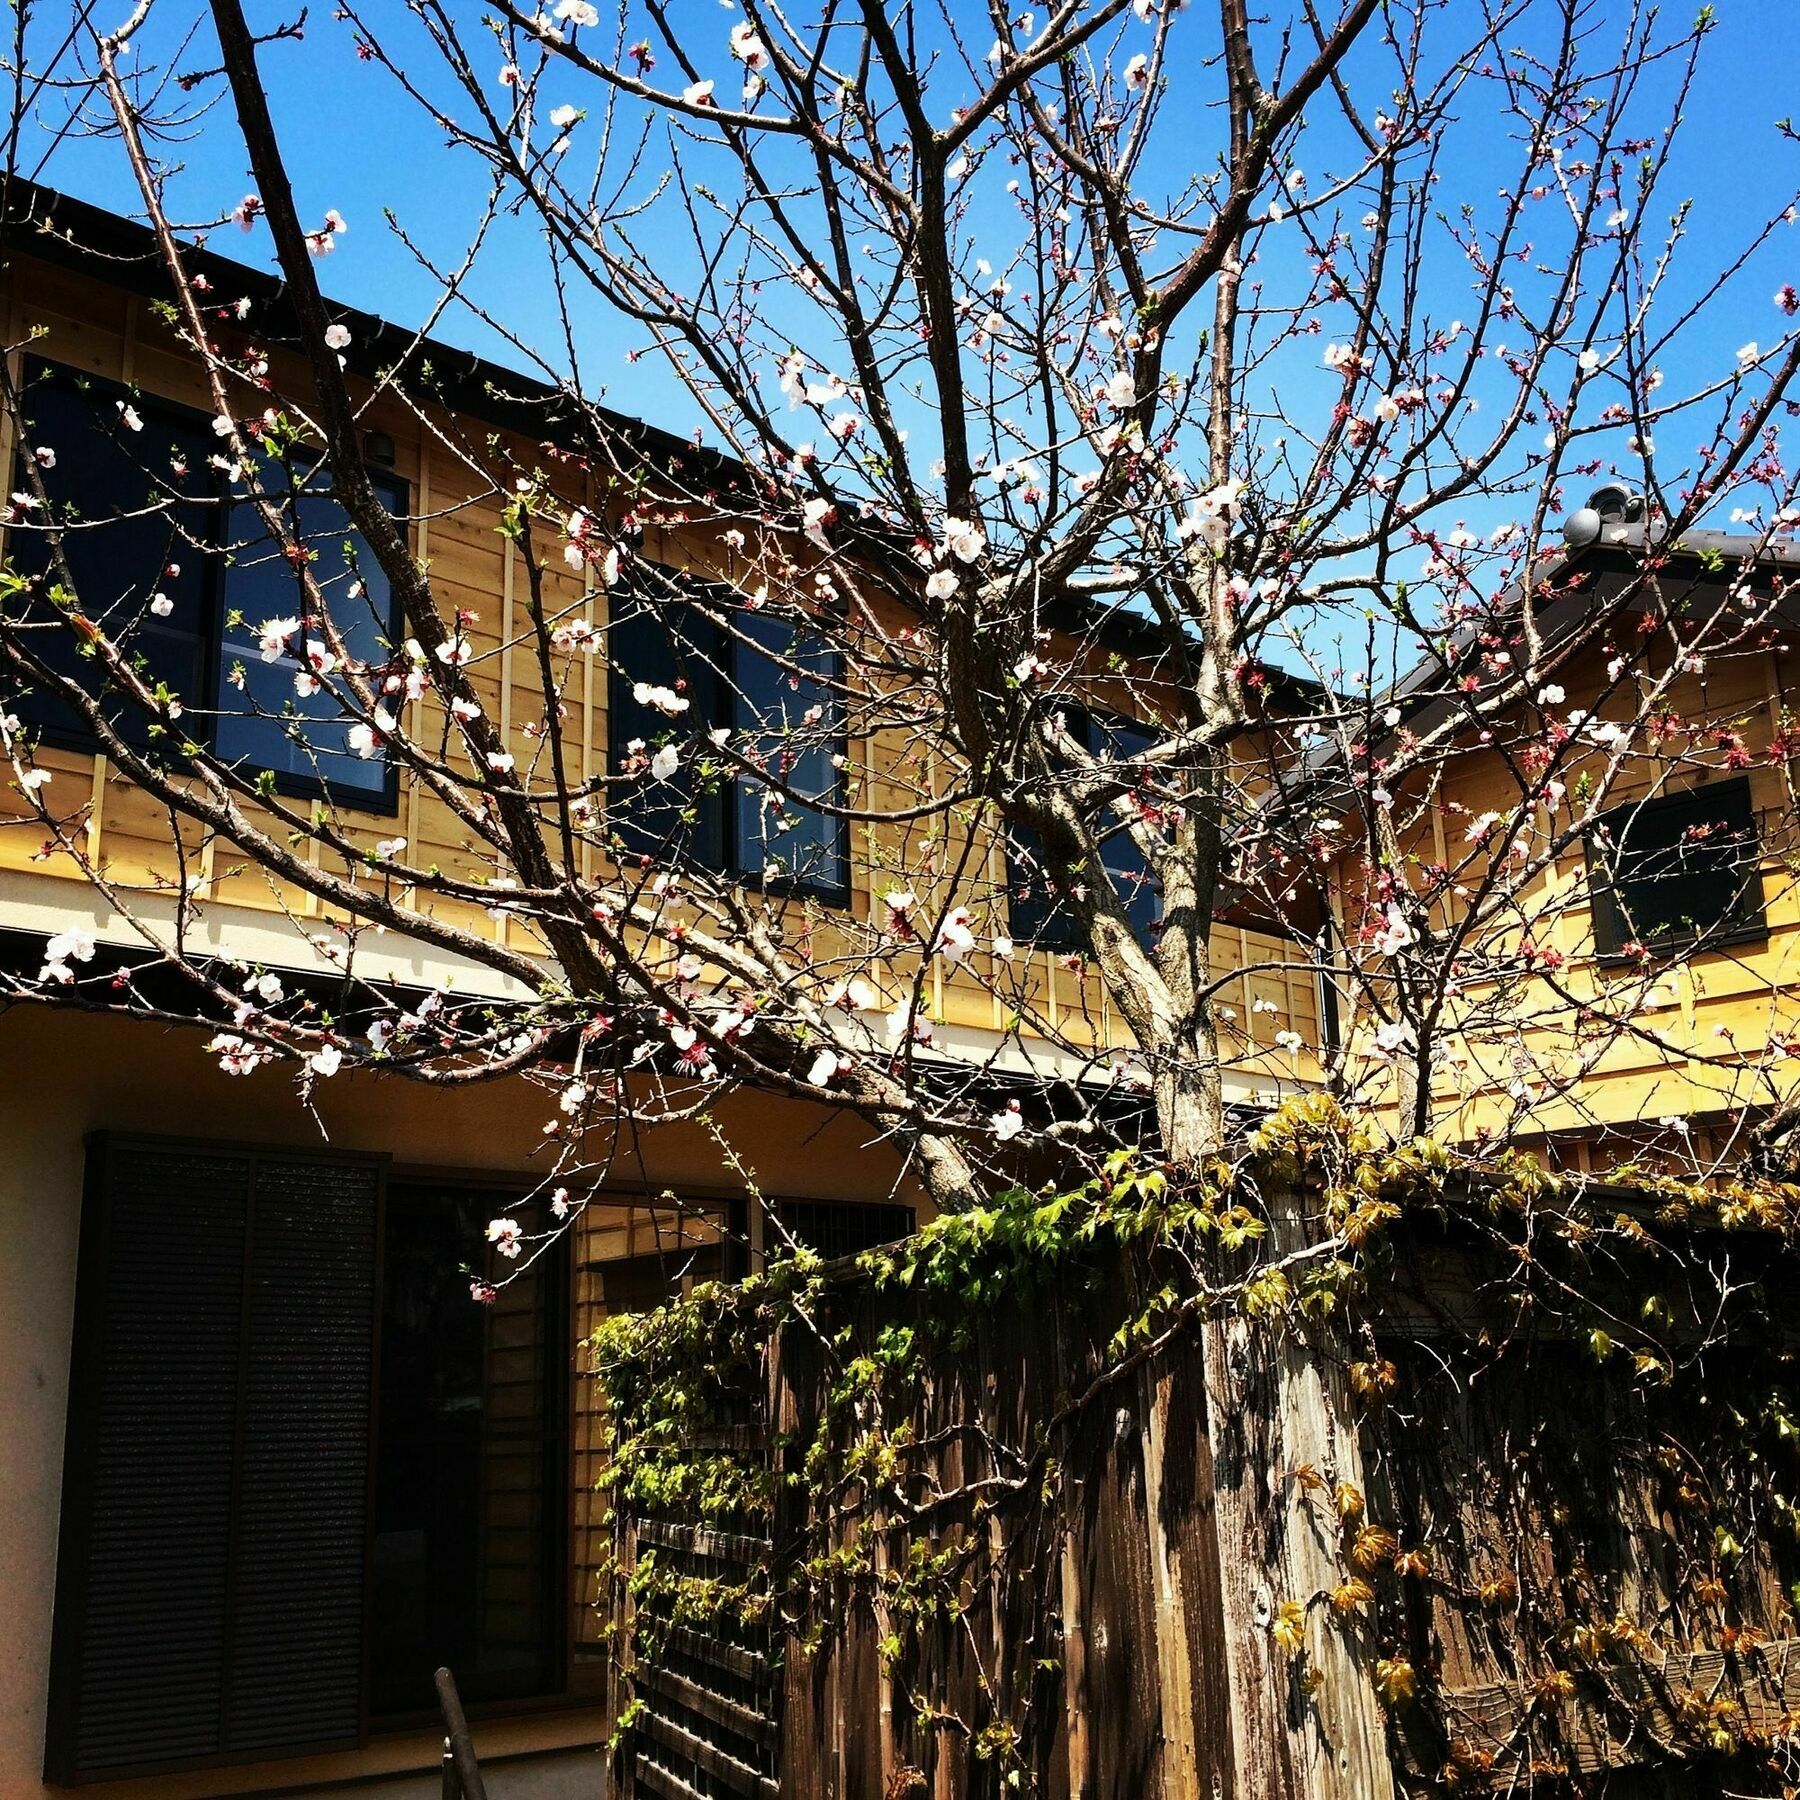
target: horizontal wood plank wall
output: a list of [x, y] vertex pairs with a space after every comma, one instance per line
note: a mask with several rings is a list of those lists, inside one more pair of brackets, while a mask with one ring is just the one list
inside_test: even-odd
[[[1729, 724], [1739, 732], [1751, 761], [1745, 775], [1764, 838], [1762, 872], [1767, 938], [1710, 951], [1664, 970], [1635, 1007], [1607, 999], [1641, 987], [1639, 972], [1596, 958], [1584, 852], [1575, 845], [1520, 900], [1532, 940], [1568, 959], [1561, 978], [1577, 1004], [1592, 1001], [1603, 1016], [1625, 1015], [1646, 1034], [1622, 1032], [1584, 1068], [1575, 1010], [1530, 977], [1509, 983], [1507, 998], [1523, 1029], [1454, 1039], [1452, 1062], [1436, 1071], [1433, 1092], [1444, 1131], [1464, 1137], [1499, 1125], [1511, 1111], [1515, 1081], [1545, 1084], [1544, 1096], [1533, 1102], [1529, 1131], [1544, 1139], [1671, 1117], [1716, 1116], [1747, 1105], [1765, 1105], [1800, 1078], [1800, 1063], [1779, 1048], [1800, 1038], [1800, 889], [1788, 864], [1797, 826], [1791, 768], [1769, 754], [1774, 729], [1797, 695], [1787, 655], [1759, 651], [1680, 678], [1668, 698], [1673, 710], [1696, 728]], [[1454, 865], [1468, 853], [1466, 822], [1492, 810], [1511, 817], [1520, 789], [1500, 755], [1463, 754], [1449, 767], [1443, 785], [1444, 810], [1412, 846], [1422, 862]], [[1589, 705], [1606, 684], [1602, 652], [1564, 677], [1570, 707]], [[1707, 773], [1686, 766], [1655, 792], [1674, 793], [1741, 774], [1709, 751]], [[1609, 806], [1643, 799], [1653, 790], [1650, 769], [1628, 764], [1609, 794]], [[1366, 877], [1352, 858], [1335, 872], [1341, 893], [1361, 894]], [[1527, 926], [1518, 922], [1491, 933], [1489, 944], [1516, 948]], [[1495, 997], [1493, 984], [1471, 983], [1466, 1005], [1477, 1009]], [[1567, 1098], [1549, 1093], [1547, 1083], [1580, 1069], [1578, 1084]], [[1353, 1021], [1353, 1040], [1366, 1050], [1373, 1019]], [[1775, 1045], [1770, 1082], [1756, 1072]], [[1433, 909], [1440, 924], [1450, 922], [1454, 902]], [[1563, 776], [1574, 793], [1576, 773]]]
[[[454, 450], [460, 430], [478, 444], [490, 429], [481, 423], [428, 415], [424, 421], [394, 402], [376, 400], [365, 422], [396, 440], [396, 474], [409, 485], [414, 553], [427, 563], [442, 607], [464, 609], [474, 650], [469, 672], [490, 715], [502, 722], [522, 773], [548, 757], [543, 736], [526, 737], [542, 709], [522, 558], [500, 532], [500, 500]], [[39, 762], [54, 773], [49, 795], [59, 816], [76, 820], [89, 852], [129, 894], [167, 894], [184, 885], [194, 898], [330, 924], [329, 909], [284, 891], [231, 845], [213, 841], [139, 790], [99, 756], [46, 747]], [[116, 289], [58, 268], [18, 262], [2, 307], [14, 343], [31, 327], [44, 328], [31, 353], [210, 412], [205, 386], [157, 321]], [[1222, 926], [1213, 939], [1212, 972], [1229, 980], [1220, 1000], [1234, 1066], [1244, 1079], [1280, 1086], [1315, 1077], [1321, 1029], [1317, 982], [1292, 947], [1276, 936]], [[1003, 861], [979, 812], [961, 807], [946, 828], [921, 824], [853, 836], [851, 916], [866, 919], [887, 887], [908, 884], [929, 902], [958, 874], [979, 899], [978, 926], [991, 936], [1006, 933]], [[1076, 960], [1041, 951], [1008, 967], [985, 953], [971, 969], [933, 968], [922, 1001], [935, 1020], [990, 1033], [1008, 1024], [1007, 1010], [979, 977], [1022, 978], [1028, 999], [1024, 1036], [1038, 1007], [1053, 1029], [1086, 1050], [1129, 1045], [1129, 1034], [1102, 999], [1098, 980]], [[493, 871], [453, 812], [412, 783], [403, 783], [396, 814], [346, 813], [357, 843], [405, 836], [411, 860], [485, 882]], [[874, 804], [905, 804], [932, 783], [947, 793], [948, 775], [921, 762], [918, 742], [885, 734], [861, 746], [866, 797]], [[586, 656], [568, 684], [565, 727], [574, 769], [602, 770], [607, 752], [605, 652]], [[40, 833], [4, 823], [27, 810], [8, 782], [0, 785], [0, 869], [82, 879], [70, 857], [45, 853]], [[542, 575], [546, 619], [606, 621], [604, 594], [586, 589], [550, 546]], [[480, 906], [422, 895], [413, 902], [424, 913], [531, 952], [540, 948], [518, 924], [492, 920]], [[659, 530], [645, 550], [677, 566], [709, 567], [704, 546]], [[444, 724], [441, 708], [430, 697], [408, 714], [414, 735], [429, 743]], [[1274, 1034], [1289, 1029], [1305, 1042], [1299, 1054], [1274, 1048]], [[90, 909], [92, 899], [71, 889], [70, 907]], [[534, 447], [514, 445], [528, 466]]]

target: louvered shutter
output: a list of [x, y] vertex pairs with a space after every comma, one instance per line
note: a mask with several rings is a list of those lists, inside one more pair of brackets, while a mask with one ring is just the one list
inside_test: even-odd
[[254, 1193], [237, 1538], [234, 1561], [228, 1749], [273, 1754], [355, 1739], [360, 1725], [362, 1595], [366, 1556], [376, 1258], [375, 1170], [366, 1165], [261, 1160]]
[[236, 1762], [355, 1743], [361, 1734], [361, 1645], [381, 1177], [379, 1161], [231, 1150], [108, 1138], [93, 1142], [83, 1226], [60, 1545], [47, 1775], [67, 1783], [206, 1762]]

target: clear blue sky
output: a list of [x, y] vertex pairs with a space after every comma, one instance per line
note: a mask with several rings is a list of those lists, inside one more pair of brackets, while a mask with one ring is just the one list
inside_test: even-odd
[[[325, 4], [313, 6], [304, 43], [267, 46], [262, 55], [301, 204], [311, 213], [336, 206], [352, 226], [325, 272], [330, 289], [344, 300], [408, 324], [424, 316], [433, 287], [385, 227], [382, 211], [390, 207], [432, 253], [454, 259], [479, 208], [480, 184], [469, 159], [452, 154], [426, 120], [397, 97], [386, 74], [354, 56], [350, 30]], [[1787, 0], [1723, 0], [1689, 121], [1678, 187], [1697, 199], [1687, 264], [1707, 268], [1759, 211], [1794, 187], [1800, 154], [1776, 147], [1771, 123], [1799, 108], [1800, 6]], [[174, 190], [176, 206], [197, 215], [224, 210], [250, 185], [233, 120], [220, 103], [170, 153], [185, 166]], [[130, 212], [136, 198], [116, 142], [53, 138], [42, 130], [26, 138], [26, 169], [47, 154], [42, 178], [83, 197]], [[555, 345], [554, 311], [534, 268], [530, 242], [515, 233], [483, 267], [474, 289], [534, 342]], [[691, 409], [648, 360], [628, 367], [622, 357], [629, 340], [614, 322], [597, 317], [590, 323], [588, 350], [616, 405], [676, 423], [671, 406], [692, 421]], [[1747, 291], [1741, 317], [1716, 320], [1730, 342], [1777, 336], [1765, 282]], [[141, 61], [163, 61], [197, 9], [163, 0]], [[517, 358], [465, 313], [448, 319], [440, 334], [509, 362]], [[677, 0], [676, 16], [693, 16], [697, 33], [723, 41], [732, 17], [712, 0]], [[221, 234], [214, 247], [249, 261], [268, 261], [267, 232]], [[71, 8], [40, 0], [33, 27], [44, 50], [65, 31]], [[264, 28], [293, 13], [288, 5], [251, 0], [251, 23]], [[956, 0], [985, 42], [984, 7]], [[179, 66], [209, 61], [203, 33]], [[125, 12], [124, 0], [102, 0], [95, 16]], [[51, 100], [39, 112], [44, 125], [58, 118]], [[1788, 274], [1800, 279], [1800, 255]]]
[[[450, 264], [460, 259], [485, 190], [473, 158], [455, 153], [379, 67], [356, 58], [353, 34], [326, 2], [313, 6], [304, 42], [266, 45], [262, 60], [302, 209], [311, 218], [335, 206], [351, 227], [322, 275], [338, 298], [411, 326], [425, 318], [437, 289], [384, 224], [391, 208], [427, 252]], [[1773, 124], [1793, 109], [1800, 58], [1800, 0], [1720, 0], [1666, 197], [1695, 199], [1674, 293], [1692, 299], [1757, 222], [1800, 188], [1800, 147], [1779, 142]], [[1800, 279], [1800, 229], [1784, 232], [1710, 316], [1704, 334], [1670, 357], [1671, 392], [1690, 374], [1717, 374], [1740, 342], [1772, 343], [1787, 324], [1770, 303], [1775, 286]], [[699, 424], [698, 408], [654, 357], [627, 364], [625, 353], [644, 339], [594, 302], [578, 323], [585, 380], [615, 406], [685, 433]], [[165, 152], [182, 169], [172, 188], [172, 210], [192, 220], [224, 213], [253, 185], [227, 103], [217, 98]], [[548, 355], [559, 341], [555, 305], [533, 234], [517, 223], [498, 236], [470, 286], [474, 294]], [[57, 104], [48, 99], [26, 144], [26, 170], [85, 198], [132, 212], [137, 200], [116, 141], [56, 134]], [[1511, 144], [1472, 129], [1446, 164], [1441, 197], [1448, 212], [1464, 197], [1487, 204], [1516, 166]], [[1210, 119], [1182, 93], [1163, 115], [1164, 159], [1151, 173], [1169, 187], [1219, 154]], [[146, 65], [209, 66], [213, 60], [203, 28], [181, 54], [176, 47], [204, 8], [195, 0], [160, 0], [139, 60]], [[724, 40], [738, 14], [718, 0], [675, 0], [674, 16], [692, 21], [702, 67], [729, 80]], [[1283, 374], [1284, 414], [1327, 413], [1339, 390], [1307, 348]], [[439, 336], [511, 363], [519, 357], [466, 311], [454, 311], [437, 328]], [[1454, 271], [1423, 302], [1440, 324], [1468, 306], [1466, 271]], [[268, 235], [260, 226], [247, 236], [222, 230], [213, 247], [251, 262], [269, 261]], [[948, 0], [978, 56], [991, 38], [984, 2]], [[71, 8], [41, 0], [33, 25], [43, 52], [66, 31]], [[1587, 18], [1597, 47], [1606, 43], [1629, 0], [1593, 0]], [[1266, 242], [1261, 272], [1274, 283], [1302, 248], [1293, 234]], [[288, 0], [249, 0], [252, 26], [265, 30], [293, 15]], [[1468, 522], [1479, 531], [1515, 514], [1512, 502], [1470, 501]], [[947, 116], [969, 79], [946, 67], [931, 100]], [[1181, 23], [1207, 48], [1217, 28], [1202, 0]], [[977, 225], [1005, 231], [1001, 170]], [[1210, 102], [1218, 76], [1200, 68], [1198, 49], [1191, 68], [1174, 73]], [[593, 104], [571, 75], [559, 75], [544, 97]], [[1331, 144], [1312, 142], [1300, 151], [1315, 178], [1331, 160]], [[375, 0], [380, 17], [405, 25], [397, 0]], [[1692, 445], [1658, 442], [1679, 463]], [[1646, 100], [1646, 120], [1662, 121], [1654, 94]], [[123, 15], [126, 0], [101, 0], [101, 6]], [[1451, 20], [1476, 0], [1451, 0]]]

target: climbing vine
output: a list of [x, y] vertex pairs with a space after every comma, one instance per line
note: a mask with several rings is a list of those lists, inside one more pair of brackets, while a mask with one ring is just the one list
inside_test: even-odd
[[[775, 1683], [788, 1656], [828, 1657], [849, 1631], [868, 1633], [896, 1728], [890, 1792], [923, 1780], [932, 1745], [965, 1758], [985, 1790], [1034, 1792], [1068, 1711], [1071, 1614], [1055, 1573], [1076, 1498], [1152, 1375], [1190, 1363], [1203, 1325], [1233, 1318], [1332, 1360], [1353, 1412], [1362, 1483], [1307, 1464], [1270, 1472], [1336, 1546], [1337, 1577], [1317, 1591], [1277, 1594], [1265, 1629], [1304, 1694], [1321, 1683], [1321, 1633], [1346, 1639], [1388, 1715], [1394, 1766], [1420, 1793], [1589, 1774], [1629, 1740], [1631, 1760], [1785, 1756], [1794, 1726], [1771, 1644], [1791, 1635], [1800, 1554], [1800, 1413], [1780, 1310], [1800, 1190], [1756, 1179], [1694, 1186], [1645, 1165], [1594, 1183], [1511, 1156], [1477, 1167], [1424, 1140], [1396, 1145], [1317, 1095], [1285, 1105], [1241, 1149], [1184, 1180], [1128, 1151], [1074, 1191], [1013, 1189], [845, 1267], [797, 1250], [739, 1285], [706, 1284], [657, 1312], [608, 1319], [593, 1345], [610, 1415], [608, 1605], [627, 1689], [690, 1631], [741, 1645]], [[1304, 1195], [1307, 1229], [1298, 1240], [1270, 1228], [1280, 1195]], [[740, 1548], [735, 1564], [694, 1553], [702, 1533]]]

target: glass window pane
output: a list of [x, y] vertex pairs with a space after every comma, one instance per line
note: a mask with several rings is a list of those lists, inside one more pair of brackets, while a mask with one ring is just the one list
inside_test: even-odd
[[[20, 455], [46, 449], [55, 460], [39, 472], [50, 499], [50, 513], [28, 509], [7, 533], [7, 559], [18, 572], [51, 580], [52, 557], [44, 526], [49, 515], [65, 526], [61, 541], [78, 608], [140, 662], [146, 679], [195, 705], [207, 701], [202, 677], [209, 551], [218, 530], [216, 478], [207, 461], [213, 449], [188, 420], [143, 401], [134, 403], [141, 430], [128, 429], [116, 394], [99, 384], [82, 384], [68, 371], [32, 370], [23, 408], [28, 424]], [[65, 622], [67, 614], [39, 594], [24, 609], [33, 648], [58, 673], [76, 677], [91, 693], [102, 691], [100, 668]], [[16, 703], [21, 716], [55, 730], [86, 734], [75, 710], [35, 692]], [[119, 698], [106, 709], [127, 740], [141, 745], [149, 739], [141, 709]], [[29, 491], [22, 460], [14, 475], [14, 490]]]
[[[1102, 861], [1112, 878], [1134, 932], [1141, 943], [1147, 943], [1162, 911], [1160, 890], [1149, 863], [1131, 835], [1127, 822], [1114, 810], [1109, 812], [1101, 840]], [[1099, 718], [1092, 723], [1091, 748], [1115, 760], [1126, 761], [1141, 754], [1158, 740], [1158, 733], [1128, 721]]]
[[1037, 834], [1020, 825], [1007, 828], [1006, 863], [1009, 932], [1018, 942], [1056, 951], [1072, 948], [1078, 932], [1051, 883], [1042, 863], [1042, 846]]
[[[372, 1581], [371, 1713], [390, 1716], [431, 1710], [433, 1670], [450, 1666], [465, 1702], [536, 1696], [563, 1690], [565, 1450], [563, 1371], [568, 1357], [561, 1294], [563, 1251], [560, 1246], [527, 1268], [494, 1259], [484, 1235], [488, 1219], [505, 1214], [535, 1232], [548, 1222], [492, 1191], [395, 1184], [387, 1198]], [[490, 1305], [471, 1301], [469, 1269], [511, 1276]]]
[[1613, 809], [1596, 830], [1596, 851], [1605, 884], [1598, 897], [1595, 928], [1603, 950], [1615, 950], [1632, 941], [1653, 944], [1751, 929], [1761, 922], [1760, 844], [1748, 783], [1730, 782]]
[[[1049, 951], [1064, 952], [1086, 948], [1079, 925], [1068, 909], [1067, 896], [1056, 888], [1044, 863], [1041, 838], [1026, 826], [1008, 827], [1006, 858], [1010, 934], [1017, 940]], [[1093, 725], [1085, 708], [1071, 703], [1060, 706], [1070, 735], [1083, 744], [1090, 742]]]
[[[634, 754], [634, 742], [651, 751], [667, 741], [677, 744], [682, 764], [672, 781], [657, 781], [645, 776], [616, 791], [609, 809], [609, 825], [629, 854], [665, 861], [677, 845], [706, 868], [723, 868], [723, 810], [716, 780], [708, 790], [696, 770], [694, 747], [718, 719], [720, 684], [716, 633], [710, 622], [679, 605], [622, 597], [615, 600], [606, 640], [610, 673], [609, 732], [612, 771], [618, 772]], [[677, 718], [635, 699], [638, 684], [675, 690], [690, 704]]]
[[[1015, 826], [1008, 830], [1007, 875], [1010, 929], [1015, 938], [1056, 952], [1085, 949], [1083, 934], [1067, 903], [1067, 896], [1056, 891], [1043, 865], [1040, 839], [1026, 828]], [[1148, 863], [1116, 809], [1097, 821], [1102, 865], [1109, 872], [1138, 941], [1147, 943], [1161, 914], [1161, 895]], [[1083, 707], [1064, 707], [1070, 733], [1095, 755], [1126, 761], [1157, 741], [1158, 733], [1129, 721], [1090, 715]]]
[[[230, 559], [224, 575], [224, 628], [217, 688], [216, 744], [221, 757], [294, 778], [319, 781], [348, 794], [384, 794], [391, 770], [384, 757], [361, 758], [347, 747], [348, 695], [326, 664], [310, 694], [297, 691], [304, 644], [311, 661], [328, 652], [324, 635], [313, 630], [293, 635], [282, 653], [269, 661], [259, 645], [266, 622], [303, 618], [306, 603], [300, 579], [253, 505], [240, 495], [228, 513]], [[281, 508], [307, 552], [328, 616], [352, 658], [367, 665], [385, 662], [393, 632], [393, 600], [388, 580], [320, 476]], [[383, 482], [376, 490], [393, 510], [402, 510], [398, 487]]]
[[843, 779], [832, 758], [843, 753], [841, 702], [828, 684], [841, 666], [835, 653], [819, 640], [798, 635], [789, 621], [743, 610], [733, 620], [746, 639], [734, 645], [733, 743], [739, 753], [787, 786], [789, 796], [749, 776], [736, 782], [736, 866], [750, 877], [789, 880], [837, 891], [847, 883], [843, 822], [804, 805], [806, 797], [840, 801]]

